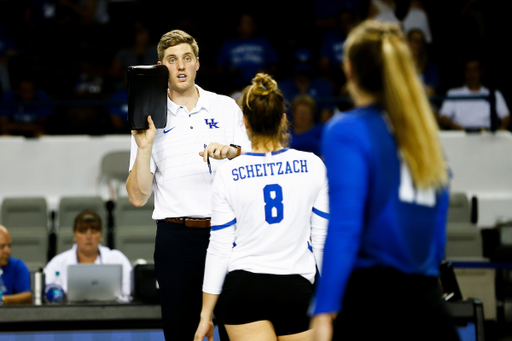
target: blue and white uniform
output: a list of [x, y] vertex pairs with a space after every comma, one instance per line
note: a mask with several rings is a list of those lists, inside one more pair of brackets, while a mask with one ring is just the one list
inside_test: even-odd
[[212, 294], [219, 294], [222, 290], [225, 274], [235, 270], [244, 270], [252, 273], [267, 274], [298, 274], [313, 283], [317, 265], [320, 270], [328, 218], [328, 186], [325, 167], [321, 159], [314, 154], [286, 148], [272, 153], [247, 153], [219, 167], [213, 184], [212, 223], [210, 242], [207, 254], [203, 291]]
[[334, 117], [325, 128], [322, 143], [322, 148], [328, 175], [330, 191], [330, 217], [328, 233], [325, 246], [322, 276], [317, 287], [315, 314], [342, 311], [342, 301], [350, 276], [355, 269], [392, 268], [404, 273], [432, 277], [438, 276], [438, 265], [444, 257], [446, 216], [448, 205], [448, 191], [423, 190], [415, 191], [407, 165], [402, 161], [394, 138], [390, 130], [381, 107], [374, 105], [355, 109], [348, 113]]

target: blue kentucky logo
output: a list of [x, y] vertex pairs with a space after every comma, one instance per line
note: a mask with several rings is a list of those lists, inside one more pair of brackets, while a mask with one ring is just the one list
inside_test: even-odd
[[219, 128], [218, 123], [220, 122], [215, 122], [213, 118], [211, 119], [205, 119], [205, 122], [208, 126], [209, 124], [210, 129], [217, 128]]

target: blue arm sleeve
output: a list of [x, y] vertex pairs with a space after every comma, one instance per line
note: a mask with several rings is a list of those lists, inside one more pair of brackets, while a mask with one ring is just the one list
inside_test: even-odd
[[322, 142], [323, 153], [327, 171], [329, 185], [330, 217], [327, 237], [324, 249], [323, 268], [316, 295], [316, 306], [313, 314], [337, 312], [341, 310], [341, 303], [347, 283], [354, 266], [359, 248], [363, 226], [365, 203], [367, 195], [369, 171], [368, 160], [361, 139], [365, 133], [364, 127], [360, 124], [351, 124], [355, 121], [338, 120], [335, 124], [329, 124], [326, 128]]

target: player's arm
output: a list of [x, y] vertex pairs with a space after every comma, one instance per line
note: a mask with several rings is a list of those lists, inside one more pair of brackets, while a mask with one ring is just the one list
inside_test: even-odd
[[329, 218], [329, 203], [328, 182], [326, 176], [325, 166], [322, 163], [322, 179], [323, 185], [315, 200], [311, 216], [311, 237], [313, 252], [319, 272], [321, 273], [322, 269], [323, 251], [326, 238]]
[[200, 316], [200, 322], [195, 334], [194, 341], [203, 341], [204, 337], [208, 337], [209, 341], [213, 340], [214, 325], [213, 322], [213, 311], [218, 299], [219, 295], [213, 294], [203, 292], [203, 304]]
[[129, 200], [134, 206], [139, 207], [144, 206], [151, 195], [154, 175], [151, 171], [150, 167], [153, 144], [156, 132], [156, 129], [152, 120], [151, 117], [148, 117], [149, 128], [146, 130], [138, 130], [131, 131], [137, 145], [136, 152], [136, 158], [127, 180], [126, 187], [129, 196]]
[[226, 186], [222, 178], [222, 173], [217, 173], [212, 186], [213, 199], [212, 200], [212, 223], [210, 241], [207, 251], [203, 284], [203, 303], [200, 318], [200, 322], [194, 340], [201, 341], [207, 336], [209, 340], [213, 340], [213, 324], [212, 319], [214, 307], [221, 292], [227, 271], [235, 237], [235, 231], [236, 221], [233, 210], [227, 199], [225, 194]]

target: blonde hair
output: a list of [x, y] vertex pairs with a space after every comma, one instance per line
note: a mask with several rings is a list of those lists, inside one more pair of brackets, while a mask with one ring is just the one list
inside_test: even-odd
[[354, 75], [355, 82], [360, 89], [376, 97], [383, 105], [390, 119], [396, 141], [402, 155], [410, 170], [416, 188], [440, 188], [448, 182], [447, 166], [443, 156], [442, 148], [438, 133], [438, 127], [425, 92], [418, 77], [409, 48], [405, 41], [404, 36], [397, 24], [367, 20], [357, 27], [349, 35], [345, 44], [345, 58], [350, 61]]
[[270, 143], [275, 151], [279, 145], [286, 148], [289, 140], [288, 127], [288, 122], [282, 118], [285, 112], [285, 99], [276, 82], [269, 74], [259, 73], [253, 78], [251, 85], [246, 87], [243, 92], [242, 103], [242, 111], [249, 125], [248, 135], [251, 140], [253, 148]]
[[161, 38], [159, 42], [157, 47], [158, 55], [158, 60], [161, 61], [163, 60], [166, 49], [170, 47], [185, 43], [190, 45], [195, 56], [197, 59], [199, 52], [199, 48], [197, 43], [195, 39], [187, 33], [181, 30], [172, 30], [172, 31], [165, 33]]

